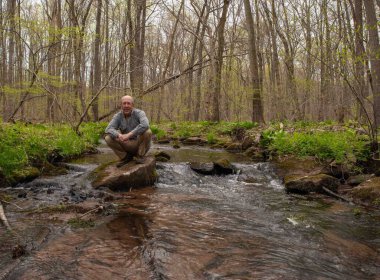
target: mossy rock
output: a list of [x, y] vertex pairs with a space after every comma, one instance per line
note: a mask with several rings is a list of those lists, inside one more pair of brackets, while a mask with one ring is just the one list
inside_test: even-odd
[[144, 164], [137, 164], [133, 161], [132, 161], [121, 167], [116, 167], [116, 164], [111, 164], [104, 166], [100, 167], [95, 171], [96, 177], [92, 184], [93, 188], [98, 188], [107, 187], [114, 191], [128, 191], [131, 189], [155, 185], [154, 184], [157, 178], [157, 173], [155, 167], [156, 162], [154, 157], [146, 157]]
[[213, 162], [214, 163], [215, 173], [218, 174], [232, 174], [236, 173], [236, 168], [226, 159], [220, 159]]
[[163, 158], [167, 159], [167, 161], [171, 159], [171, 156], [167, 153], [163, 151], [159, 151], [155, 153], [154, 156], [156, 159], [157, 161], [157, 158]]
[[41, 175], [40, 170], [35, 167], [26, 167], [20, 170], [14, 171], [9, 179], [9, 181], [12, 185], [16, 185], [18, 183], [28, 182], [31, 181]]
[[353, 188], [350, 192], [350, 194], [354, 200], [356, 200], [373, 205], [373, 206], [380, 207], [380, 177], [374, 177], [370, 179]]
[[225, 148], [225, 149], [230, 152], [240, 152], [242, 151], [242, 147], [241, 143], [235, 142], [230, 144]]
[[292, 175], [286, 176], [284, 180], [285, 182], [285, 187], [288, 192], [306, 194], [311, 192], [324, 193], [323, 187], [324, 187], [336, 193], [338, 186], [341, 184], [337, 178], [324, 174], [319, 174], [317, 175], [308, 175], [304, 176], [296, 175]]
[[243, 141], [241, 145], [242, 150], [246, 150], [254, 145], [255, 143], [254, 138], [253, 140], [250, 136], [246, 136]]
[[375, 175], [371, 174], [358, 174], [360, 175], [351, 176], [347, 179], [346, 183], [351, 186], [356, 186], [370, 179]]

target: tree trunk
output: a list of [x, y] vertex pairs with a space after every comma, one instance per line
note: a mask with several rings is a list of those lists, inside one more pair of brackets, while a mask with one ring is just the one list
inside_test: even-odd
[[[100, 56], [101, 32], [101, 22], [102, 4], [102, 0], [98, 0], [97, 2], [98, 6], [97, 5], [96, 24], [96, 31], [95, 37], [96, 35], [94, 46], [94, 59], [93, 63], [94, 73], [94, 81], [92, 93], [93, 98], [96, 95], [100, 88], [101, 84], [101, 60]], [[97, 98], [92, 105], [92, 109], [94, 121], [97, 121], [99, 117], [99, 106]]]
[[[379, 38], [377, 23], [376, 12], [374, 2], [373, 0], [364, 0], [364, 4], [366, 13], [366, 20], [368, 28], [368, 38], [369, 36], [368, 45], [368, 54], [371, 66], [371, 71], [372, 81], [371, 85], [372, 87], [373, 101], [374, 123], [374, 130], [375, 136], [380, 124], [380, 64], [379, 55], [380, 51]], [[375, 138], [376, 143], [377, 145], [377, 141]]]
[[252, 122], [264, 123], [263, 115], [262, 98], [261, 99], [262, 90], [259, 75], [259, 66], [257, 57], [256, 42], [255, 26], [254, 25], [253, 18], [251, 10], [250, 0], [244, 0], [245, 13], [247, 26], [248, 36], [248, 47], [249, 53], [248, 53], [250, 64], [250, 72], [252, 83], [252, 106], [253, 110], [252, 115]]

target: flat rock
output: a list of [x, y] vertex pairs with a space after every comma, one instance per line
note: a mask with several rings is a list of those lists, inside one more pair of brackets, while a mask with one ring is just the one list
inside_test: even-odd
[[94, 188], [108, 187], [110, 189], [114, 191], [128, 191], [132, 188], [139, 188], [153, 185], [157, 179], [157, 175], [155, 167], [156, 162], [154, 157], [146, 157], [145, 163], [141, 164], [137, 164], [133, 161], [123, 166], [118, 168], [115, 163], [104, 167], [100, 167], [95, 171], [96, 177], [92, 184]]
[[189, 137], [187, 138], [182, 140], [182, 143], [188, 145], [202, 145], [206, 143], [207, 143], [207, 141], [199, 137]]
[[323, 187], [324, 187], [336, 193], [338, 186], [341, 184], [337, 178], [324, 174], [319, 174], [317, 175], [308, 175], [304, 176], [296, 175], [285, 176], [285, 187], [288, 192], [301, 193], [307, 193], [314, 192], [323, 193]]

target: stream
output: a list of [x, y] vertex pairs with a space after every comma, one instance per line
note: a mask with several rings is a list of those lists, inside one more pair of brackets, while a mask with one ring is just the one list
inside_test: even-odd
[[[4, 205], [9, 222], [17, 234], [12, 234], [0, 224], [0, 279], [268, 279], [380, 279], [380, 212], [359, 207], [324, 196], [304, 196], [287, 194], [271, 163], [253, 163], [241, 155], [202, 147], [186, 146], [176, 149], [162, 145], [155, 145], [153, 150], [162, 150], [171, 155], [171, 160], [165, 163], [157, 162], [158, 180], [154, 186], [123, 193], [92, 189], [90, 174], [99, 164], [117, 159], [103, 143], [99, 148], [100, 153], [83, 157], [67, 164], [70, 170], [67, 174], [43, 178], [2, 191], [15, 198], [14, 204]], [[220, 158], [227, 158], [240, 170], [240, 174], [217, 176], [200, 175], [190, 169], [188, 161], [208, 162]], [[80, 216], [97, 206], [106, 204], [110, 206], [99, 213], [90, 214], [92, 226], [83, 228], [72, 227], [66, 222], [71, 218]], [[12, 258], [12, 248], [18, 244], [24, 244], [26, 252], [18, 258]]]

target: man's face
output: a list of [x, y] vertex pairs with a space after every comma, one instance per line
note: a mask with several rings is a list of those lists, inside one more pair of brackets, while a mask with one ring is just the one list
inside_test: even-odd
[[132, 99], [131, 99], [127, 97], [123, 98], [122, 97], [121, 104], [122, 102], [121, 106], [122, 110], [125, 115], [130, 115], [133, 109], [133, 103]]

